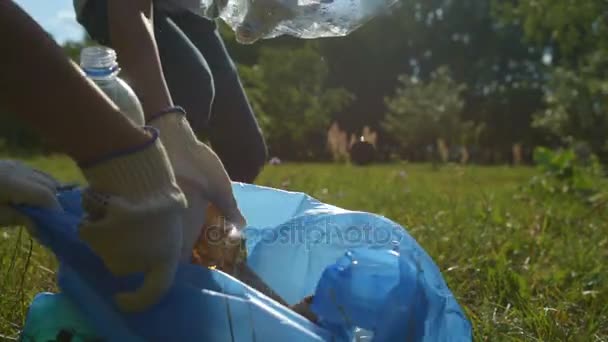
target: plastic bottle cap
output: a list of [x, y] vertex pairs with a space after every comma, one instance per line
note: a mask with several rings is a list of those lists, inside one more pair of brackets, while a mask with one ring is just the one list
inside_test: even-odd
[[88, 76], [109, 76], [118, 72], [119, 68], [118, 66], [116, 53], [113, 49], [103, 46], [92, 46], [82, 49], [80, 56], [80, 66]]

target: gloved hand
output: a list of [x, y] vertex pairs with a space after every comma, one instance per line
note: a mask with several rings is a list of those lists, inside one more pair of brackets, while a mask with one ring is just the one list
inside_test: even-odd
[[174, 278], [182, 244], [182, 218], [188, 202], [177, 183], [166, 153], [156, 130], [150, 129], [154, 136], [151, 142], [135, 151], [112, 157], [82, 168], [83, 173], [89, 183], [89, 187], [83, 192], [83, 207], [87, 215], [83, 221], [79, 230], [81, 238], [101, 257], [110, 271], [119, 277], [133, 273], [143, 273], [145, 277], [142, 286], [133, 293], [118, 293], [115, 298], [120, 309], [128, 312], [141, 311], [156, 303], [170, 287]]
[[188, 197], [189, 207], [185, 216], [186, 223], [184, 227], [184, 250], [183, 257], [188, 258], [196, 241], [200, 235], [205, 218], [205, 212], [207, 208], [207, 201], [216, 206], [226, 222], [225, 227], [235, 227], [238, 231], [245, 227], [246, 221], [239, 209], [232, 190], [230, 179], [219, 158], [208, 146], [198, 140], [187, 121], [184, 110], [178, 107], [174, 107], [162, 112], [149, 120], [149, 124], [159, 130], [162, 142], [166, 148], [178, 182]]
[[21, 225], [25, 226], [33, 237], [37, 237], [33, 222], [27, 217], [11, 207], [10, 205], [26, 205], [50, 209], [61, 210], [61, 207], [55, 196], [57, 190], [60, 185], [53, 177], [40, 171], [33, 169], [26, 165], [18, 161], [12, 160], [0, 160], [0, 226], [14, 226]]

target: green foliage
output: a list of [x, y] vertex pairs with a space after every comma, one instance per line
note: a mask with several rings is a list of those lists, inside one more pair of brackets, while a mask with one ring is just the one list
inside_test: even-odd
[[459, 144], [475, 137], [475, 132], [477, 128], [474, 123], [462, 121], [461, 115], [464, 104], [462, 93], [467, 87], [463, 84], [459, 84], [453, 80], [447, 67], [441, 67], [432, 73], [429, 81], [423, 81], [408, 75], [402, 75], [398, 78], [401, 85], [393, 96], [385, 99], [388, 111], [382, 125], [383, 129], [400, 143], [403, 148], [433, 145], [437, 139], [441, 138], [450, 143]]
[[602, 190], [601, 188], [603, 172], [602, 167], [597, 157], [592, 154], [588, 154], [583, 151], [584, 147], [581, 146], [577, 149], [573, 148], [553, 150], [545, 147], [537, 147], [534, 152], [534, 160], [541, 173], [533, 178], [530, 184], [531, 188], [551, 195], [562, 194], [571, 194], [582, 196], [586, 199]]
[[524, 30], [526, 40], [534, 46], [547, 47], [554, 47], [553, 62], [545, 96], [547, 108], [535, 115], [534, 126], [545, 130], [565, 141], [574, 139], [587, 142], [603, 161], [608, 161], [608, 139], [605, 133], [608, 129], [608, 81], [608, 23], [606, 16], [607, 4], [602, 0], [584, 0], [580, 1], [560, 0], [518, 0], [510, 2], [495, 1], [496, 14], [504, 21], [519, 23]]
[[[484, 125], [484, 129], [478, 136], [476, 147], [488, 149], [495, 154], [503, 154], [502, 161], [509, 159], [512, 144], [518, 142], [527, 147], [542, 142], [544, 137], [530, 126], [532, 114], [542, 108], [542, 88], [544, 81], [544, 71], [541, 64], [542, 49], [529, 46], [522, 41], [523, 32], [518, 25], [512, 23], [500, 24], [493, 18], [491, 1], [467, 0], [452, 1], [438, 0], [405, 0], [388, 15], [378, 17], [349, 36], [338, 39], [320, 40], [321, 50], [331, 67], [330, 78], [332, 84], [343, 86], [354, 93], [357, 98], [337, 116], [341, 126], [351, 131], [356, 131], [366, 124], [378, 130], [387, 110], [384, 98], [393, 95], [396, 87], [403, 86], [394, 75], [408, 74], [421, 79], [428, 79], [431, 73], [443, 65], [448, 66], [454, 82], [468, 86], [462, 93], [464, 104], [462, 119]], [[393, 139], [386, 139], [384, 130], [379, 130], [379, 145], [391, 145]]]
[[605, 19], [607, 6], [605, 0], [524, 0], [506, 1], [494, 0], [494, 9], [497, 16], [505, 21], [511, 22], [521, 25], [527, 42], [543, 46], [555, 44], [565, 61], [571, 62], [574, 67], [577, 63], [578, 58], [601, 49], [608, 47], [608, 24]]
[[265, 134], [271, 153], [283, 159], [306, 159], [317, 158], [325, 151], [326, 132], [329, 127], [332, 114], [340, 110], [353, 99], [352, 95], [342, 88], [330, 88], [325, 85], [329, 68], [313, 45], [309, 44], [301, 48], [284, 48], [262, 49], [257, 64], [251, 67], [240, 66], [241, 75], [253, 107]]
[[549, 83], [549, 90], [545, 97], [547, 108], [536, 115], [533, 124], [537, 127], [545, 129], [566, 141], [571, 139], [587, 142], [592, 148], [603, 160], [608, 160], [608, 113], [607, 109], [608, 103], [608, 85], [606, 68], [608, 68], [608, 58], [602, 54], [595, 54], [585, 64], [575, 70], [563, 67], [557, 67], [553, 70], [552, 77]]

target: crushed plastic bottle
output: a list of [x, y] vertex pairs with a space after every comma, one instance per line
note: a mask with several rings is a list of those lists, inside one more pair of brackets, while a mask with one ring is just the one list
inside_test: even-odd
[[299, 38], [308, 39], [345, 36], [351, 33], [372, 19], [380, 15], [389, 13], [393, 7], [398, 4], [400, 0], [201, 0], [199, 14], [212, 18], [220, 18], [230, 26], [236, 33], [236, 40], [243, 44], [251, 44], [261, 39], [269, 39], [284, 35], [288, 35]]
[[369, 249], [357, 249], [347, 251], [336, 263], [325, 270], [317, 286], [311, 307], [321, 326], [326, 327], [335, 332], [343, 335], [352, 341], [369, 341], [373, 339], [373, 332], [379, 324], [378, 319], [381, 315], [381, 310], [391, 290], [397, 286], [400, 280], [399, 267], [399, 253], [393, 250], [387, 250], [381, 251]]
[[134, 91], [125, 81], [118, 76], [120, 68], [117, 62], [117, 57], [116, 53], [113, 49], [102, 46], [92, 46], [81, 49], [80, 60], [80, 66], [86, 76], [96, 84], [116, 105], [123, 113], [137, 125], [144, 125], [145, 122], [143, 110], [140, 102]]

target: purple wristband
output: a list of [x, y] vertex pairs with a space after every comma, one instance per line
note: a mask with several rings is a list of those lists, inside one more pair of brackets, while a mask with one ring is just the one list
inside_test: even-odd
[[98, 164], [103, 163], [109, 160], [117, 158], [144, 150], [148, 147], [153, 144], [157, 141], [159, 136], [159, 132], [156, 128], [149, 126], [143, 126], [144, 129], [152, 134], [152, 138], [145, 143], [141, 145], [134, 146], [130, 148], [123, 150], [114, 152], [92, 161], [84, 163], [79, 163], [79, 168], [89, 168]]
[[167, 114], [172, 113], [178, 113], [186, 116], [186, 112], [182, 107], [178, 106], [171, 106], [160, 111], [150, 117], [147, 121], [147, 123], [149, 123]]

